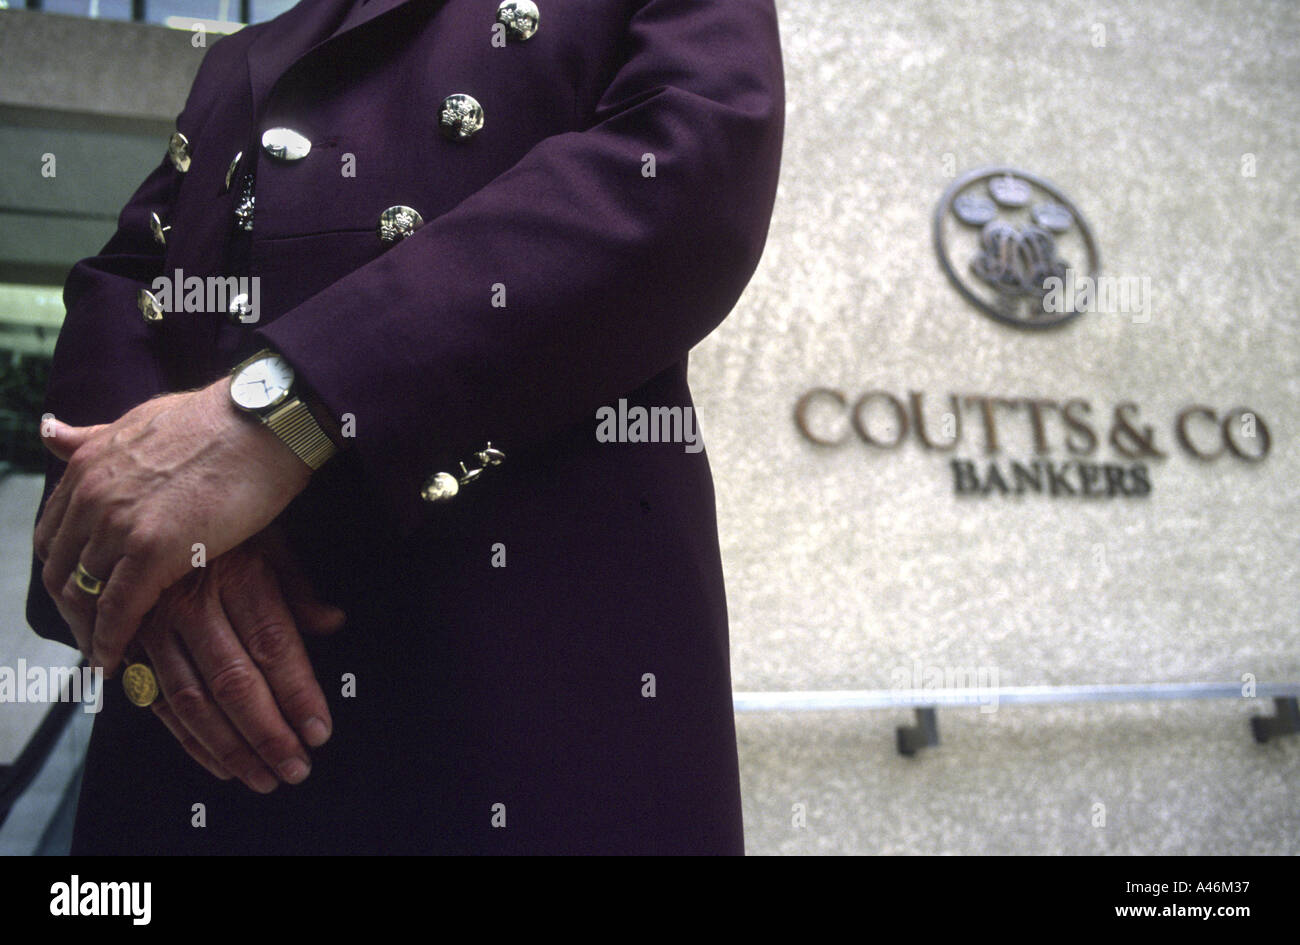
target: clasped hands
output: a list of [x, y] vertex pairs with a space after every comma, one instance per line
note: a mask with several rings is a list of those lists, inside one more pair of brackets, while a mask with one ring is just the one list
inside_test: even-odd
[[[36, 525], [33, 548], [43, 564], [42, 581], [88, 660], [112, 676], [132, 641], [149, 657], [162, 694], [151, 707], [192, 758], [221, 780], [237, 777], [251, 789], [267, 794], [281, 782], [300, 783], [311, 770], [307, 746], [318, 747], [331, 736], [331, 716], [298, 631], [329, 634], [343, 626], [343, 612], [319, 601], [272, 522], [309, 481], [311, 470], [266, 427], [231, 404], [228, 378], [200, 390], [160, 396], [133, 409], [111, 424], [78, 428], [48, 418], [41, 429], [44, 443], [68, 466]], [[97, 597], [78, 586], [74, 573], [77, 566], [105, 583]]]

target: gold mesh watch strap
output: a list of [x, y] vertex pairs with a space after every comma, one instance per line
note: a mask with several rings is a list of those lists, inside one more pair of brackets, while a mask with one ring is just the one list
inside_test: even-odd
[[319, 469], [336, 451], [335, 445], [321, 427], [301, 399], [294, 397], [264, 416], [263, 421], [271, 430], [280, 439], [313, 470]]

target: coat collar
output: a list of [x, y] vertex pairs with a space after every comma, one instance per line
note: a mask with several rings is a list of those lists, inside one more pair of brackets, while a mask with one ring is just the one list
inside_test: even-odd
[[247, 51], [254, 104], [264, 102], [281, 76], [299, 60], [317, 49], [350, 33], [358, 27], [409, 3], [441, 4], [441, 0], [364, 0], [363, 12], [343, 29], [342, 25], [352, 7], [363, 0], [300, 0], [297, 4], [272, 22], [276, 25], [262, 31], [250, 44]]

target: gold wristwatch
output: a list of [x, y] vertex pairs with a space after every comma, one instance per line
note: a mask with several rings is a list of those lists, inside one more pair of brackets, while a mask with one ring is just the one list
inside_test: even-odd
[[293, 369], [284, 358], [269, 349], [263, 349], [232, 369], [230, 393], [232, 401], [237, 408], [258, 418], [301, 459], [313, 470], [319, 469], [338, 449], [302, 399], [293, 392], [295, 377]]

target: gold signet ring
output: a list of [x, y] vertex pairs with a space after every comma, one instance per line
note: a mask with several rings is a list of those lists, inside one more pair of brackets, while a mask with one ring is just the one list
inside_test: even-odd
[[102, 593], [105, 582], [91, 575], [79, 562], [74, 570], [74, 581], [78, 588], [91, 596], [97, 597]]

